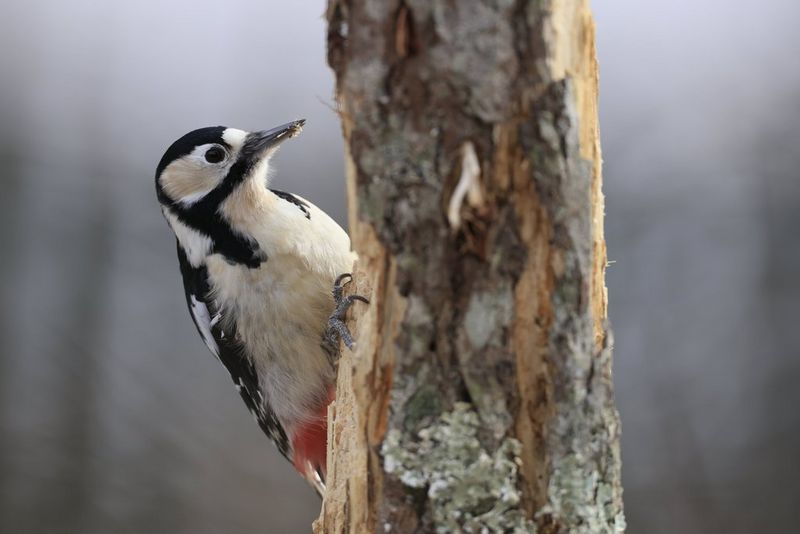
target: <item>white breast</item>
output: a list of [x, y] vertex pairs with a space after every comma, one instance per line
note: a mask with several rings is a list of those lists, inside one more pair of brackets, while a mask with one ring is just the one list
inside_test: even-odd
[[237, 332], [256, 368], [265, 398], [290, 435], [294, 424], [310, 420], [328, 398], [329, 390], [336, 376], [328, 356], [321, 347], [322, 336], [334, 304], [331, 294], [334, 279], [338, 274], [351, 271], [354, 258], [346, 233], [324, 213], [312, 205], [310, 220], [295, 206], [282, 201], [257, 217], [250, 218], [237, 226], [254, 238], [267, 256], [267, 261], [255, 269], [227, 263], [220, 255], [212, 255], [206, 258], [212, 294], [222, 308], [223, 321], [228, 319], [236, 322]]

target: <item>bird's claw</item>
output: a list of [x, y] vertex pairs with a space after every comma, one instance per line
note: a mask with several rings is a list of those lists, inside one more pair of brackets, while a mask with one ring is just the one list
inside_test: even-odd
[[348, 284], [352, 279], [352, 273], [345, 273], [340, 275], [336, 278], [332, 292], [336, 306], [328, 321], [326, 333], [326, 341], [333, 347], [337, 346], [340, 339], [351, 351], [355, 346], [355, 342], [345, 322], [347, 311], [355, 301], [369, 303], [369, 299], [357, 294], [345, 296], [343, 294], [344, 286]]

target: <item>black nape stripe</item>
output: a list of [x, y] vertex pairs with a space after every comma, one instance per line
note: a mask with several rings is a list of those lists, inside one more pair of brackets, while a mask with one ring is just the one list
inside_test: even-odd
[[198, 231], [208, 236], [212, 242], [212, 253], [217, 253], [222, 255], [229, 264], [241, 264], [251, 268], [257, 268], [268, 260], [267, 254], [261, 249], [256, 241], [248, 236], [235, 232], [227, 221], [218, 213], [215, 205], [199, 203], [187, 209], [175, 203], [171, 203], [168, 208], [181, 222]]
[[280, 198], [293, 204], [297, 206], [304, 214], [306, 218], [310, 220], [310, 215], [309, 204], [297, 197], [290, 193], [274, 189], [270, 189], [271, 192]]

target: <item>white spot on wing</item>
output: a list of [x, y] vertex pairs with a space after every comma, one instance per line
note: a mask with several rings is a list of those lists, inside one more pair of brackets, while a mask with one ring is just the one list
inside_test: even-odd
[[[190, 295], [191, 307], [191, 311], [202, 337], [209, 350], [219, 359], [219, 348], [212, 335], [211, 328], [213, 324], [206, 304], [198, 300], [194, 295]], [[218, 320], [219, 314], [214, 317]]]

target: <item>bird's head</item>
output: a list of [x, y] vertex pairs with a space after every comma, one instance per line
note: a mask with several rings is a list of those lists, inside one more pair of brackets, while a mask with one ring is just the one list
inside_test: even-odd
[[158, 165], [155, 177], [158, 199], [162, 205], [180, 211], [187, 210], [198, 204], [220, 204], [238, 185], [250, 180], [265, 180], [268, 160], [281, 142], [299, 134], [305, 122], [301, 119], [264, 131], [250, 132], [221, 126], [202, 128], [188, 133], [176, 141], [167, 149]]

